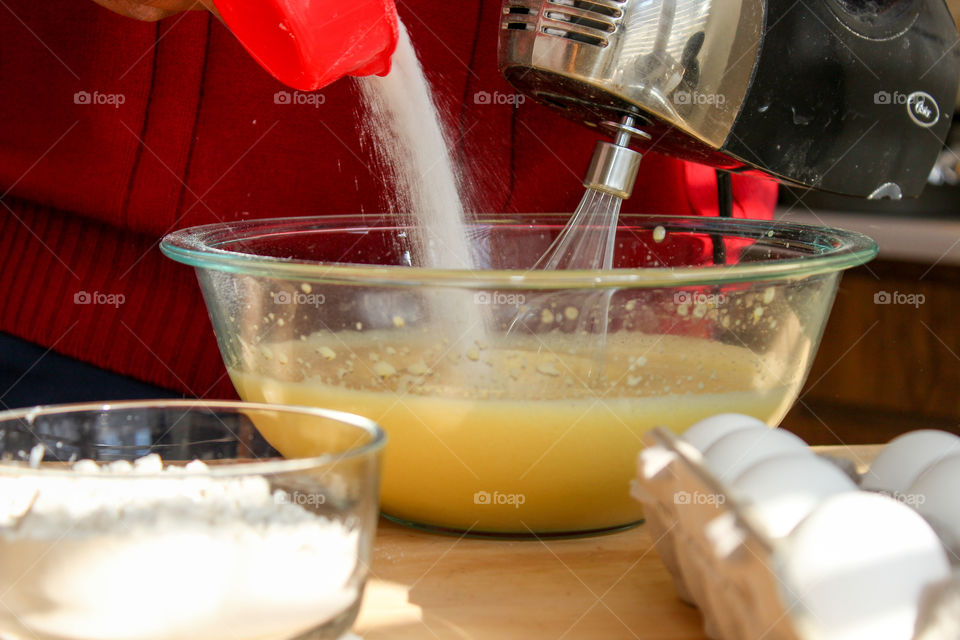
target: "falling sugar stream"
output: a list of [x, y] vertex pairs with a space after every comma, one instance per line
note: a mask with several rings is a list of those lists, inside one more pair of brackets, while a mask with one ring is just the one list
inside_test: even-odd
[[[407, 221], [413, 225], [411, 255], [414, 264], [421, 267], [445, 269], [473, 269], [477, 266], [472, 255], [460, 186], [460, 174], [450, 155], [450, 145], [432, 97], [431, 89], [405, 27], [400, 22], [400, 34], [390, 73], [384, 77], [371, 76], [358, 80], [367, 108], [367, 132], [371, 138], [382, 169], [392, 180], [391, 209], [407, 216]], [[449, 337], [471, 340], [484, 340], [484, 315], [479, 308], [464, 304], [460, 297], [426, 291], [430, 313], [443, 330], [466, 334]]]
[[406, 30], [401, 22], [397, 49], [394, 55], [391, 72], [385, 77], [372, 76], [360, 79], [360, 84], [369, 114], [368, 131], [372, 135], [382, 166], [392, 173], [395, 188], [392, 209], [408, 214], [419, 230], [415, 240], [418, 266], [451, 269], [470, 269], [474, 267], [467, 235], [465, 215], [459, 185], [459, 173], [449, 153], [449, 147], [429, 85]]

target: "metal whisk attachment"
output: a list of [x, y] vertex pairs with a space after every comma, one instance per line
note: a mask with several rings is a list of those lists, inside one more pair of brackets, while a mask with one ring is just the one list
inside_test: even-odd
[[651, 138], [646, 133], [634, 127], [634, 117], [626, 116], [619, 122], [606, 121], [601, 125], [616, 136], [614, 142], [598, 141], [583, 184], [587, 190], [581, 203], [561, 232], [535, 265], [534, 269], [562, 269], [591, 270], [612, 268], [616, 229], [622, 200], [630, 198], [643, 154], [627, 147], [633, 137]]
[[[613, 266], [616, 233], [621, 203], [631, 195], [642, 155], [627, 146], [633, 137], [650, 138], [647, 134], [634, 127], [634, 117], [626, 116], [619, 122], [604, 122], [603, 126], [615, 134], [614, 142], [598, 141], [583, 184], [587, 189], [582, 202], [564, 228], [533, 267], [538, 270], [610, 270]], [[595, 295], [577, 299], [581, 304], [575, 333], [594, 336], [601, 355], [606, 333], [607, 314], [609, 306], [609, 292], [599, 292]], [[556, 293], [531, 297], [531, 304], [516, 315], [510, 325], [508, 333], [523, 325], [535, 330], [542, 309], [559, 304]]]

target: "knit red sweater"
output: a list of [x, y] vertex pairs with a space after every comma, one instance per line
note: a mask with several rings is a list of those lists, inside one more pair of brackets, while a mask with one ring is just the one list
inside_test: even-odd
[[[275, 104], [274, 93], [285, 88], [259, 68], [222, 25], [208, 14], [192, 11], [155, 24], [138, 23], [113, 14], [86, 0], [6, 0], [0, 12], [0, 193], [0, 330], [108, 369], [196, 396], [232, 396], [192, 270], [162, 257], [156, 245], [164, 233], [187, 226], [227, 220], [384, 210], [382, 176], [360, 138], [362, 107], [352, 79], [329, 85], [312, 104]], [[483, 211], [573, 211], [583, 193], [580, 183], [596, 134], [530, 102], [519, 107], [474, 99], [479, 92], [512, 93], [495, 68], [500, 0], [408, 0], [399, 7], [457, 144], [456, 156], [470, 173]], [[624, 211], [716, 215], [716, 180], [711, 169], [651, 153], [645, 157], [635, 192]], [[734, 176], [735, 216], [770, 217], [776, 196], [773, 183]]]

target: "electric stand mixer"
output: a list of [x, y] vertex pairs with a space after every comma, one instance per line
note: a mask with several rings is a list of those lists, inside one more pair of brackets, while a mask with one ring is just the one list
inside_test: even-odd
[[921, 192], [949, 129], [960, 80], [960, 55], [954, 23], [943, 0], [820, 0], [798, 3], [791, 0], [503, 0], [498, 67], [516, 89], [582, 123], [612, 133], [616, 142], [598, 142], [584, 186], [629, 198], [641, 155], [629, 148], [630, 144], [712, 166], [727, 172], [759, 172], [787, 184], [872, 199], [914, 197]]

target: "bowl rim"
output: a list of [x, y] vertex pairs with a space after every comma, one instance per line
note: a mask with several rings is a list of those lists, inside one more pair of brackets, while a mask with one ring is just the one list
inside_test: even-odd
[[[224, 243], [306, 231], [353, 231], [397, 225], [410, 226], [399, 214], [342, 215], [274, 218], [210, 224], [186, 228], [168, 234], [160, 242], [161, 251], [171, 259], [197, 268], [278, 279], [292, 279], [312, 283], [481, 289], [644, 288], [711, 285], [776, 280], [790, 280], [837, 272], [870, 262], [878, 253], [877, 243], [866, 235], [847, 230], [779, 221], [708, 217], [641, 214], [620, 214], [621, 223], [636, 223], [646, 227], [700, 234], [728, 234], [755, 240], [797, 241], [797, 237], [808, 237], [807, 243], [822, 247], [821, 253], [808, 256], [730, 265], [563, 271], [493, 269], [489, 270], [437, 269], [409, 266], [387, 266], [329, 262], [264, 256], [219, 248]], [[533, 224], [538, 217], [562, 219], [560, 214], [488, 214], [475, 216], [474, 224]]]
[[[372, 436], [369, 442], [341, 453], [298, 458], [282, 459], [271, 458], [262, 462], [252, 461], [220, 466], [212, 465], [202, 473], [195, 473], [192, 477], [215, 477], [220, 478], [272, 475], [309, 470], [370, 456], [382, 450], [387, 440], [386, 432], [377, 422], [359, 415], [335, 410], [308, 406], [221, 400], [161, 399], [149, 399], [44, 405], [0, 411], [0, 424], [12, 420], [25, 420], [32, 425], [36, 416], [98, 411], [153, 409], [205, 409], [238, 413], [246, 411], [265, 411], [291, 413], [332, 420], [358, 428]], [[189, 474], [149, 473], [109, 473], [76, 471], [69, 469], [33, 468], [4, 461], [0, 463], [0, 474], [83, 477], [108, 479], [175, 478], [191, 477]]]

